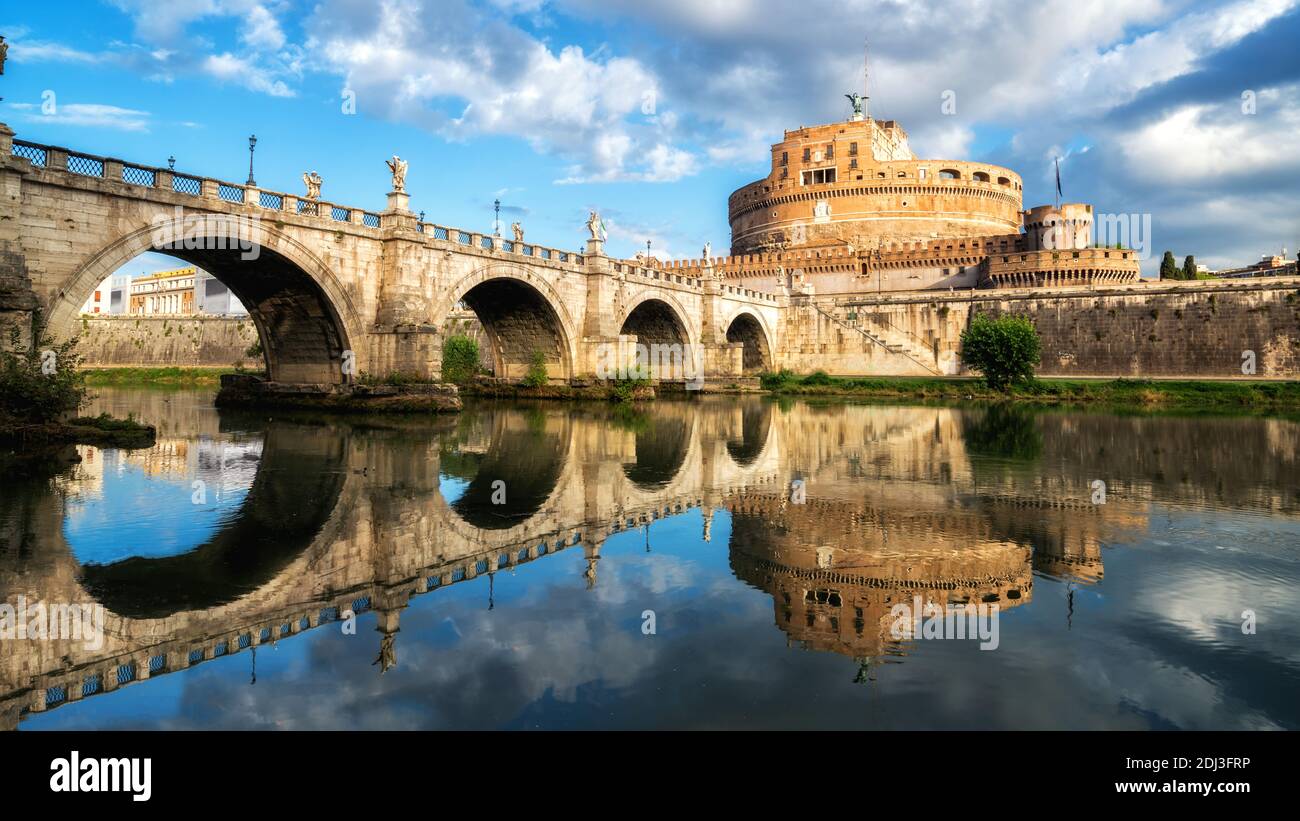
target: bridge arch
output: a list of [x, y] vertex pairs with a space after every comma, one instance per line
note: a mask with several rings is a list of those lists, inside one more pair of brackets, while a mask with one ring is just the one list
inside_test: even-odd
[[[84, 563], [78, 557], [77, 584], [88, 599], [103, 605], [114, 619], [142, 622], [164, 619], [188, 612], [209, 611], [251, 595], [269, 595], [277, 586], [301, 584], [304, 568], [339, 538], [339, 512], [345, 508], [351, 474], [342, 468], [348, 456], [345, 439], [322, 439], [313, 427], [276, 421], [265, 428], [256, 474], [240, 509], [202, 543], [187, 551], [166, 557], [133, 556], [108, 563]], [[63, 538], [70, 555], [75, 549]], [[295, 515], [284, 515], [288, 507]]]
[[[245, 304], [261, 338], [271, 381], [332, 384], [347, 381], [342, 365], [345, 351], [354, 351], [358, 359], [364, 355], [357, 347], [365, 337], [365, 327], [346, 289], [333, 273], [315, 254], [284, 232], [266, 223], [192, 215], [156, 221], [115, 239], [71, 272], [50, 302], [48, 332], [58, 340], [75, 335], [80, 308], [102, 281], [144, 252], [153, 251], [172, 256], [206, 270], [227, 286]], [[157, 247], [159, 237], [185, 238], [182, 247]]]
[[462, 492], [449, 502], [440, 490], [439, 496], [455, 517], [475, 531], [471, 543], [481, 542], [488, 532], [511, 530], [525, 526], [542, 511], [552, 506], [564, 482], [567, 468], [572, 462], [573, 439], [568, 416], [558, 416], [559, 424], [551, 424], [556, 415], [542, 413], [532, 414], [511, 410], [493, 411], [489, 418], [486, 447], [480, 451], [474, 448], [444, 448], [439, 461], [439, 475], [464, 481]]
[[687, 320], [688, 313], [674, 294], [667, 291], [644, 291], [630, 300], [620, 323], [620, 333], [637, 335], [640, 345], [666, 344], [695, 345], [697, 336]]
[[760, 316], [747, 308], [742, 308], [731, 316], [725, 324], [727, 341], [732, 343], [739, 342], [743, 343], [743, 356], [742, 365], [744, 373], [751, 374], [773, 369], [774, 363], [772, 352], [771, 335]]
[[433, 318], [436, 327], [445, 327], [448, 316], [457, 304], [463, 303], [478, 316], [488, 341], [497, 376], [509, 379], [519, 379], [525, 375], [535, 352], [542, 352], [552, 378], [568, 379], [575, 375], [577, 328], [560, 295], [544, 278], [521, 266], [506, 264], [496, 264], [478, 270], [464, 277], [448, 290], [448, 295], [438, 307]]

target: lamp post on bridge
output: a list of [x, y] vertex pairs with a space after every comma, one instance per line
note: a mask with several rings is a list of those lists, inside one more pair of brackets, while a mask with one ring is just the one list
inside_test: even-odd
[[256, 183], [254, 178], [253, 163], [253, 159], [254, 151], [257, 140], [256, 135], [251, 135], [248, 139], [250, 156], [249, 176], [246, 184], [251, 187], [255, 187]]
[[499, 217], [500, 209], [500, 200], [498, 198], [494, 200], [494, 237], [501, 237], [500, 228], [500, 221]]

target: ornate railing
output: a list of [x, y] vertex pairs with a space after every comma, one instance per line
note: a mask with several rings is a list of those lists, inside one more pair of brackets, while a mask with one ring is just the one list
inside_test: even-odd
[[[196, 198], [213, 198], [226, 203], [328, 219], [372, 229], [383, 228], [383, 219], [380, 214], [313, 200], [297, 195], [265, 190], [211, 178], [180, 173], [171, 168], [153, 167], [15, 139], [10, 150], [12, 156], [25, 160], [33, 167], [72, 173], [82, 176], [122, 182], [130, 185], [164, 190]], [[435, 239], [488, 251], [497, 251], [541, 259], [581, 265], [585, 264], [585, 258], [579, 254], [506, 240], [499, 237], [419, 221], [415, 230]]]
[[198, 196], [202, 194], [202, 181], [200, 178], [183, 175], [173, 175], [172, 188], [175, 192], [189, 195]]
[[148, 187], [155, 187], [157, 174], [154, 169], [139, 166], [127, 165], [123, 165], [122, 170], [122, 180], [126, 183]]
[[45, 167], [47, 163], [47, 153], [44, 147], [33, 144], [20, 142], [16, 140], [13, 142], [12, 155], [28, 160], [34, 166], [41, 167]]
[[245, 202], [245, 189], [234, 185], [219, 182], [217, 192], [218, 198], [228, 202], [241, 203]]

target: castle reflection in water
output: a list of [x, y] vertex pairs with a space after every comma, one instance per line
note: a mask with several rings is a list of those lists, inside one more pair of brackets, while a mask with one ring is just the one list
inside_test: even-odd
[[[899, 602], [994, 603], [1005, 609], [1032, 606], [1035, 578], [1064, 579], [1079, 587], [1101, 583], [1105, 546], [1141, 539], [1157, 509], [1244, 510], [1294, 518], [1300, 425], [1280, 420], [1180, 419], [1064, 412], [1033, 414], [1015, 409], [825, 405], [746, 399], [659, 402], [642, 410], [568, 405], [479, 405], [451, 419], [346, 420], [219, 414], [204, 401], [130, 396], [140, 417], [164, 420], [156, 448], [127, 454], [82, 447], [80, 464], [0, 494], [0, 590], [6, 600], [104, 605], [106, 641], [93, 651], [77, 640], [11, 641], [0, 647], [0, 726], [16, 727], [25, 716], [200, 665], [211, 659], [282, 641], [353, 612], [375, 611], [374, 655], [380, 672], [399, 662], [402, 612], [416, 597], [563, 553], [581, 552], [585, 585], [599, 589], [603, 546], [614, 535], [695, 511], [710, 550], [720, 516], [729, 520], [726, 550], [733, 575], [770, 597], [774, 624], [790, 645], [852, 657], [866, 670], [874, 660], [904, 656], [908, 646], [889, 637], [890, 609]], [[76, 545], [69, 524], [83, 505], [131, 464], [185, 501], [168, 516], [185, 516], [195, 479], [243, 498], [200, 542], [162, 557], [113, 553], [110, 561]], [[1092, 501], [1095, 480], [1106, 482], [1105, 504]]]

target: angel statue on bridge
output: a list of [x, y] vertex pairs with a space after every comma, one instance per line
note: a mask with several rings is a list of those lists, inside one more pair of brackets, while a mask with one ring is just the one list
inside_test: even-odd
[[307, 189], [306, 199], [315, 201], [320, 199], [321, 194], [321, 186], [323, 182], [322, 178], [315, 170], [303, 173], [302, 179]]
[[597, 211], [593, 210], [589, 212], [589, 217], [586, 226], [591, 234], [591, 240], [605, 242], [607, 238], [607, 232], [604, 223]]
[[511, 227], [515, 243], [523, 243], [524, 239], [524, 230], [520, 222], [517, 221], [512, 223]]
[[7, 55], [8, 45], [5, 41], [5, 37], [0, 34], [0, 75], [4, 75], [4, 67]]
[[391, 160], [386, 161], [386, 164], [389, 168], [392, 174], [392, 191], [397, 192], [405, 192], [405, 178], [408, 166], [407, 162], [402, 160], [395, 154]]

